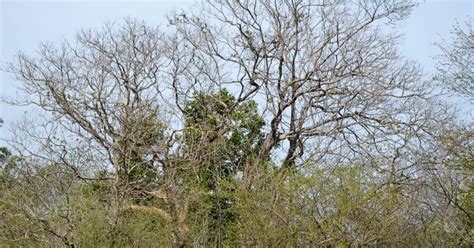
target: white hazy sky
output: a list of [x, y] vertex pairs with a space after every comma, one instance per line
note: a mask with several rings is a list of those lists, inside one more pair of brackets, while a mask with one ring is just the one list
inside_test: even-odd
[[[0, 64], [11, 60], [19, 50], [31, 55], [37, 49], [40, 42], [45, 41], [55, 42], [65, 38], [73, 38], [76, 32], [82, 28], [99, 27], [106, 21], [118, 21], [125, 17], [132, 17], [145, 20], [150, 25], [166, 25], [166, 13], [174, 9], [190, 9], [194, 0], [180, 0], [176, 1], [166, 0], [131, 1], [94, 1], [60, 0], [50, 1], [32, 0], [28, 1], [20, 0], [0, 0]], [[436, 41], [440, 41], [442, 37], [448, 38], [450, 29], [457, 20], [462, 22], [469, 16], [474, 16], [474, 0], [423, 0], [420, 5], [404, 23], [399, 27], [399, 31], [405, 34], [401, 50], [409, 58], [418, 61], [424, 69], [425, 73], [430, 74], [434, 72], [434, 64], [432, 57], [438, 52], [432, 43]], [[9, 106], [0, 102], [0, 118], [4, 119], [5, 125], [0, 128], [0, 139], [9, 137], [8, 127], [13, 123], [21, 119], [27, 109]], [[7, 74], [0, 71], [0, 93], [2, 97], [10, 97], [15, 95], [14, 85], [18, 84]]]

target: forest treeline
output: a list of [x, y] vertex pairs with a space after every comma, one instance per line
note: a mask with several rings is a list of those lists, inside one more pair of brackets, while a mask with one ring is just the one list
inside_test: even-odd
[[31, 107], [38, 113], [11, 128], [11, 137], [0, 151], [0, 247], [394, 247], [473, 247], [474, 192], [473, 187], [474, 160], [472, 119], [460, 115], [443, 90], [448, 89], [472, 102], [474, 41], [471, 20], [454, 28], [454, 41], [438, 44], [442, 52], [437, 59], [439, 73], [427, 79], [416, 62], [408, 60], [399, 53], [400, 36], [395, 29], [416, 6], [416, 2], [395, 0], [358, 1], [267, 0], [221, 0], [204, 2], [193, 12], [178, 12], [170, 15], [167, 26], [160, 28], [132, 19], [106, 24], [101, 29], [84, 29], [73, 39], [57, 44], [43, 43], [35, 55], [21, 53], [3, 69], [20, 81], [21, 97], [7, 101], [12, 104]]

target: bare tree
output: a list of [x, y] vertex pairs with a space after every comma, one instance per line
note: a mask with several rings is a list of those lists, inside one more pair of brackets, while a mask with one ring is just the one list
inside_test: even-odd
[[456, 24], [451, 32], [453, 36], [453, 43], [444, 42], [436, 44], [441, 50], [442, 54], [436, 57], [438, 62], [437, 67], [438, 73], [435, 78], [450, 89], [460, 94], [472, 99], [474, 95], [474, 36], [473, 25], [474, 19], [471, 17], [466, 21], [464, 27], [459, 24]]
[[[102, 31], [84, 30], [77, 37], [77, 44], [65, 42], [58, 48], [48, 44], [41, 45], [38, 59], [28, 57], [22, 54], [18, 55], [18, 63], [9, 67], [24, 84], [22, 87], [27, 97], [25, 103], [37, 105], [50, 113], [61, 127], [82, 139], [87, 139], [100, 145], [117, 173], [128, 174], [132, 168], [123, 167], [124, 162], [120, 158], [132, 159], [132, 153], [138, 150], [143, 155], [151, 154], [152, 144], [148, 143], [151, 139], [156, 143], [161, 138], [160, 133], [163, 126], [158, 120], [159, 108], [156, 99], [160, 92], [160, 79], [158, 74], [163, 64], [161, 35], [158, 31], [135, 21], [129, 20], [118, 28], [112, 24], [106, 25]], [[132, 152], [131, 147], [137, 148]]]
[[[170, 86], [163, 70], [168, 62], [164, 57], [166, 45], [160, 32], [137, 21], [128, 19], [122, 24], [107, 24], [101, 31], [85, 30], [79, 33], [75, 44], [65, 41], [58, 47], [48, 44], [41, 45], [37, 59], [19, 53], [17, 63], [12, 63], [8, 70], [14, 73], [18, 79], [24, 83], [21, 87], [25, 94], [25, 98], [15, 104], [33, 104], [49, 113], [45, 122], [38, 127], [43, 130], [37, 134], [32, 133], [33, 127], [20, 127], [17, 131], [24, 130], [9, 143], [18, 149], [23, 157], [41, 158], [46, 160], [45, 165], [51, 162], [56, 162], [74, 171], [76, 176], [84, 180], [104, 180], [96, 176], [100, 169], [113, 173], [114, 189], [111, 200], [117, 209], [116, 221], [121, 211], [131, 208], [136, 209], [128, 199], [147, 192], [156, 190], [157, 185], [168, 185], [163, 179], [168, 161], [164, 159], [171, 147], [170, 140], [165, 140], [166, 116], [166, 101], [159, 100], [168, 98], [161, 95]], [[160, 213], [167, 220], [168, 213], [157, 208], [150, 208], [153, 212]], [[155, 192], [145, 194], [164, 198], [167, 197]], [[51, 148], [54, 153], [44, 153], [43, 147]]]
[[409, 1], [299, 1], [221, 1], [204, 4], [204, 10], [197, 15], [189, 16], [185, 14], [178, 15], [170, 22], [178, 29], [174, 39], [180, 42], [179, 51], [180, 59], [175, 59], [184, 73], [201, 84], [227, 87], [237, 94], [239, 103], [252, 98], [263, 105], [262, 114], [267, 123], [267, 134], [260, 152], [260, 158], [268, 157], [277, 146], [283, 147], [286, 152], [276, 152], [283, 157], [283, 164], [290, 166], [307, 151], [312, 157], [341, 152], [340, 148], [344, 147], [348, 160], [355, 154], [375, 152], [387, 143], [402, 139], [408, 133], [418, 130], [430, 120], [431, 116], [417, 116], [414, 106], [421, 107], [428, 96], [427, 86], [421, 81], [419, 68], [413, 63], [404, 59], [396, 50], [398, 36], [388, 31], [384, 24], [394, 23], [408, 15], [415, 4]]

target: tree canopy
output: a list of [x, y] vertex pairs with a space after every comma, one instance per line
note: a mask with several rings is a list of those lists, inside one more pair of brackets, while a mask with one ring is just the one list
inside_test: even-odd
[[[399, 35], [388, 30], [409, 16], [416, 3], [402, 0], [354, 1], [219, 0], [203, 2], [199, 12], [179, 12], [171, 15], [167, 29], [163, 31], [138, 20], [130, 19], [79, 32], [76, 39], [56, 44], [42, 44], [36, 55], [19, 54], [6, 69], [20, 81], [24, 98], [12, 104], [31, 104], [46, 114], [44, 119], [18, 123], [6, 148], [0, 149], [0, 246], [77, 247], [188, 247], [195, 246], [228, 247], [239, 246], [260, 247], [425, 246], [470, 247], [473, 241], [472, 162], [472, 125], [458, 121], [451, 107], [434, 93], [435, 83], [424, 79], [418, 64], [403, 57], [398, 50]], [[462, 75], [473, 74], [468, 68]]]

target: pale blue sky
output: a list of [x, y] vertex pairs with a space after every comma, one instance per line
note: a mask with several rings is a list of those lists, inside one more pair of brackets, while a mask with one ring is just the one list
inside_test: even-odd
[[[165, 14], [174, 9], [187, 9], [192, 6], [193, 0], [172, 1], [168, 0], [130, 1], [80, 1], [64, 0], [48, 1], [34, 0], [26, 1], [20, 0], [14, 1], [0, 0], [0, 63], [10, 60], [20, 50], [30, 54], [36, 50], [40, 42], [45, 41], [55, 42], [63, 38], [73, 38], [76, 31], [82, 28], [99, 27], [106, 21], [115, 21], [127, 16], [145, 20], [149, 25], [166, 25]], [[437, 49], [431, 44], [435, 41], [440, 41], [442, 37], [449, 37], [449, 31], [456, 20], [463, 21], [468, 16], [474, 16], [474, 0], [425, 0], [400, 27], [399, 31], [405, 34], [404, 42], [401, 46], [402, 52], [408, 57], [417, 61], [423, 66], [426, 74], [434, 73], [434, 64], [432, 57], [437, 53]], [[8, 127], [23, 116], [25, 110], [0, 103], [0, 117], [5, 120], [5, 125], [0, 130], [0, 138], [8, 138]], [[0, 92], [2, 97], [15, 95], [15, 91], [13, 86], [17, 83], [7, 74], [0, 72]]]

